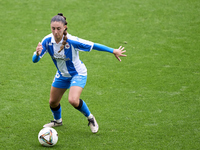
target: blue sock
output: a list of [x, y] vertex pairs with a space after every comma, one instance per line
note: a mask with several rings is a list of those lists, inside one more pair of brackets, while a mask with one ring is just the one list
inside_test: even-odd
[[50, 107], [53, 114], [55, 120], [57, 120], [61, 119], [61, 108], [60, 104], [55, 108]]
[[80, 99], [79, 105], [76, 109], [80, 111], [81, 113], [85, 115], [85, 117], [87, 117], [91, 114], [89, 109], [84, 101]]

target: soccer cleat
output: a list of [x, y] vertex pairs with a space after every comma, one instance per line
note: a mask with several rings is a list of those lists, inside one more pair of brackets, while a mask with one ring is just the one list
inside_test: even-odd
[[96, 120], [94, 116], [90, 119], [88, 119], [89, 123], [88, 122], [88, 127], [89, 125], [92, 132], [93, 133], [97, 133], [99, 128], [99, 127]]
[[51, 122], [44, 125], [43, 127], [55, 127], [63, 125], [62, 124], [62, 122], [58, 123], [58, 122], [54, 120], [55, 121], [51, 121]]

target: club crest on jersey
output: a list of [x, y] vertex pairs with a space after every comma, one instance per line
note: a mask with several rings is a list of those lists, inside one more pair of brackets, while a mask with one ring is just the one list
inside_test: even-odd
[[65, 49], [69, 49], [70, 47], [71, 46], [67, 43], [65, 46]]

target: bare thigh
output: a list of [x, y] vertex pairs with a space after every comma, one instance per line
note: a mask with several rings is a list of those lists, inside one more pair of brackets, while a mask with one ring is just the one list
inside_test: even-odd
[[67, 89], [56, 88], [52, 86], [51, 89], [50, 94], [50, 98], [49, 103], [52, 108], [54, 108], [58, 106], [63, 95]]
[[73, 86], [71, 87], [70, 88], [68, 98], [69, 103], [73, 106], [76, 107], [77, 107], [79, 106], [79, 102], [81, 101], [79, 101], [81, 93], [82, 93], [83, 88], [78, 86]]

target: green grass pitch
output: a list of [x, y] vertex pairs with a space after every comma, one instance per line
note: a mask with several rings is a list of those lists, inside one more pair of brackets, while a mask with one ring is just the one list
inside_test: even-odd
[[32, 64], [32, 55], [38, 43], [46, 35], [50, 33], [50, 19], [60, 11], [67, 17], [68, 25], [68, 32], [81, 38], [106, 45], [117, 49], [121, 45], [125, 47], [127, 56], [120, 63], [111, 53], [99, 52], [94, 50], [90, 53], [80, 52], [80, 59], [85, 63], [88, 70], [88, 81], [81, 97], [87, 104], [99, 123], [100, 129], [97, 134], [92, 134], [83, 115], [69, 105], [67, 98], [69, 92], [65, 93], [61, 102], [62, 110], [63, 126], [56, 129], [59, 135], [58, 143], [51, 149], [68, 150], [147, 150], [195, 150], [200, 149], [200, 0], [194, 0], [83, 0], [61, 0], [57, 1], [49, 0], [12, 0], [8, 1], [0, 0], [0, 100], [0, 149], [11, 150], [38, 150], [47, 149], [39, 144], [37, 136], [43, 125], [52, 119], [52, 115], [48, 105], [50, 88], [56, 69], [47, 53], [38, 64]]

